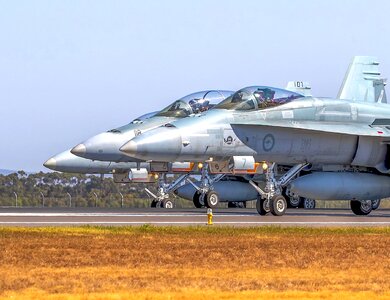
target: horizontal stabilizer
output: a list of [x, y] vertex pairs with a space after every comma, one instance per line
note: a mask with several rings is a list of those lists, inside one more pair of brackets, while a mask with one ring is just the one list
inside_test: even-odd
[[248, 126], [257, 126], [266, 127], [281, 128], [293, 130], [300, 130], [321, 132], [341, 134], [363, 136], [390, 137], [390, 130], [386, 128], [377, 128], [370, 126], [366, 124], [352, 123], [321, 122], [322, 123], [311, 121], [303, 121], [281, 120], [255, 120], [251, 121], [247, 121], [238, 123], [233, 123], [231, 127]]

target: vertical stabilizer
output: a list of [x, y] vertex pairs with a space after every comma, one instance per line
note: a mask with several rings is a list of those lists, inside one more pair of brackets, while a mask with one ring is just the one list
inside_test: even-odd
[[376, 57], [368, 56], [355, 56], [352, 61], [346, 74], [342, 85], [339, 91], [337, 98], [364, 102], [379, 103], [387, 103], [387, 99], [385, 89], [386, 79], [382, 78], [379, 69], [379, 63]]
[[286, 87], [287, 90], [301, 94], [305, 96], [312, 96], [310, 84], [308, 82], [300, 81], [289, 81]]

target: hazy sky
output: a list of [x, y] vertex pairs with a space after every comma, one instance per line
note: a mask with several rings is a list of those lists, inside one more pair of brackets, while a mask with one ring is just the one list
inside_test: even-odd
[[141, 114], [159, 109], [181, 96], [203, 89], [237, 89], [250, 85], [284, 86], [288, 80], [306, 80], [311, 83], [314, 95], [335, 97], [352, 55], [375, 55], [380, 59], [382, 74], [390, 77], [390, 1], [329, 1], [226, 1], [156, 1], [69, 1], [18, 1], [0, 0], [0, 168], [34, 171], [44, 170], [42, 163], [51, 156], [69, 148], [97, 133], [127, 123]]

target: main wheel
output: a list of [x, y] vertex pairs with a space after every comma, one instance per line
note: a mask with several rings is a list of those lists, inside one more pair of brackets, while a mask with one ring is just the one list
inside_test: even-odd
[[379, 208], [381, 201], [381, 199], [375, 199], [377, 200], [372, 200], [372, 210], [375, 210]]
[[195, 207], [198, 208], [202, 208], [203, 206], [200, 201], [201, 193], [197, 192], [196, 192], [193, 197], [193, 202]]
[[355, 215], [368, 215], [372, 210], [372, 201], [370, 200], [359, 201], [355, 200], [351, 200], [350, 205], [351, 205], [351, 209]]
[[316, 205], [316, 201], [314, 199], [304, 198], [303, 201], [303, 208], [306, 209], [315, 209]]
[[287, 202], [285, 198], [281, 195], [277, 195], [277, 196], [272, 197], [269, 202], [270, 202], [269, 205], [270, 211], [273, 215], [277, 216], [281, 216], [284, 215], [287, 209]]
[[256, 208], [257, 212], [261, 215], [266, 215], [270, 210], [268, 204], [268, 200], [266, 199], [264, 199], [259, 196], [258, 197], [256, 203]]
[[212, 191], [209, 191], [205, 196], [205, 201], [204, 201], [207, 208], [215, 208], [219, 202], [219, 196], [216, 192]]

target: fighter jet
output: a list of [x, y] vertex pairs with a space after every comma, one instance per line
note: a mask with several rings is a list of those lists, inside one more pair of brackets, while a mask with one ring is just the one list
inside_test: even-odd
[[130, 158], [119, 151], [119, 148], [126, 142], [132, 138], [146, 131], [169, 123], [175, 120], [196, 115], [209, 109], [229, 96], [233, 93], [232, 91], [218, 90], [209, 90], [190, 94], [175, 101], [159, 112], [148, 114], [134, 120], [128, 124], [99, 134], [92, 137], [72, 148], [71, 152], [77, 156], [94, 160], [120, 162], [139, 161], [136, 159]]
[[[275, 215], [284, 215], [287, 207], [286, 196], [302, 197], [320, 200], [349, 200], [353, 212], [358, 215], [366, 215], [372, 211], [372, 201], [390, 196], [390, 107], [387, 103], [384, 87], [386, 82], [380, 75], [376, 58], [370, 57], [355, 57], [347, 74], [339, 93], [339, 98], [334, 99], [328, 98], [308, 97], [299, 93], [268, 86], [252, 86], [241, 89], [213, 108], [195, 118], [182, 119], [144, 133], [134, 138], [121, 147], [121, 151], [132, 157], [150, 161], [182, 161], [203, 162], [202, 185], [207, 188], [202, 189], [200, 197], [207, 200], [212, 198], [214, 202], [218, 201], [219, 196], [207, 182], [210, 174], [264, 173], [266, 183], [264, 189], [251, 180], [252, 186], [258, 191], [257, 210], [263, 216], [268, 208]], [[277, 171], [281, 168], [288, 168], [279, 178]]]
[[[149, 113], [137, 118], [127, 125], [119, 127], [97, 135], [78, 145], [69, 151], [65, 151], [51, 158], [44, 163], [44, 166], [57, 171], [79, 173], [113, 174], [115, 182], [119, 183], [140, 182], [156, 182], [156, 173], [162, 173], [162, 176], [158, 178], [159, 186], [158, 195], [154, 195], [148, 188], [146, 192], [157, 200], [152, 202], [153, 207], [159, 204], [169, 208], [173, 205], [172, 201], [168, 201], [168, 193], [178, 186], [181, 181], [186, 179], [192, 171], [197, 171], [191, 163], [155, 164], [151, 165], [134, 158], [130, 158], [119, 151], [120, 146], [133, 137], [153, 128], [166, 124], [174, 120], [187, 117], [192, 117], [213, 107], [213, 106], [232, 94], [232, 91], [220, 90], [209, 90], [190, 94], [177, 100], [162, 110], [158, 112]], [[166, 172], [183, 174], [178, 178], [181, 180], [168, 184], [166, 181]], [[192, 166], [190, 170], [188, 166]]]
[[[125, 135], [127, 130], [123, 129], [136, 128], [140, 124], [146, 124], [160, 112], [152, 112], [137, 118], [129, 124], [118, 129], [110, 130], [108, 134], [104, 133], [95, 137], [80, 145], [76, 146], [73, 150], [74, 154], [80, 151], [79, 155], [93, 158], [93, 160], [75, 155], [68, 150], [61, 153], [51, 158], [44, 163], [44, 166], [55, 171], [75, 173], [92, 174], [114, 174], [114, 180], [121, 183], [136, 182], [154, 182], [158, 177], [159, 188], [156, 196], [146, 188], [146, 192], [158, 201], [152, 201], [152, 207], [161, 205], [167, 208], [173, 207], [173, 202], [167, 198], [169, 191], [176, 191], [177, 195], [192, 201], [197, 190], [193, 188], [197, 183], [193, 185], [188, 183], [189, 187], [185, 185], [176, 189], [181, 182], [186, 179], [192, 174], [199, 174], [198, 166], [188, 163], [153, 164], [140, 162], [134, 158], [124, 157], [126, 161], [120, 162], [110, 161], [106, 159], [115, 157], [120, 160], [122, 155], [119, 151], [119, 146], [116, 150], [104, 139], [113, 135], [117, 143], [121, 138], [127, 140]], [[234, 178], [230, 177], [230, 181], [225, 178], [220, 182], [216, 182], [214, 189], [222, 196], [222, 201], [228, 202], [229, 207], [240, 206], [245, 206], [245, 201], [256, 200], [257, 191], [246, 181], [242, 178]], [[203, 111], [213, 106], [212, 105], [206, 106], [212, 98], [213, 101], [218, 98], [214, 95], [229, 95], [233, 93], [228, 91], [206, 91], [192, 94], [183, 98], [187, 100], [191, 106], [195, 106], [194, 113]], [[310, 86], [306, 83], [298, 86], [290, 81], [286, 87], [292, 90], [298, 89], [306, 94], [310, 94]], [[166, 176], [167, 172], [181, 175], [178, 180], [170, 184], [166, 184]], [[237, 191], [236, 193], [224, 193], [227, 185], [230, 187], [235, 186]], [[201, 207], [205, 204], [195, 203], [195, 207]], [[119, 134], [119, 131], [124, 131], [123, 135]], [[87, 144], [88, 148], [84, 146]]]

